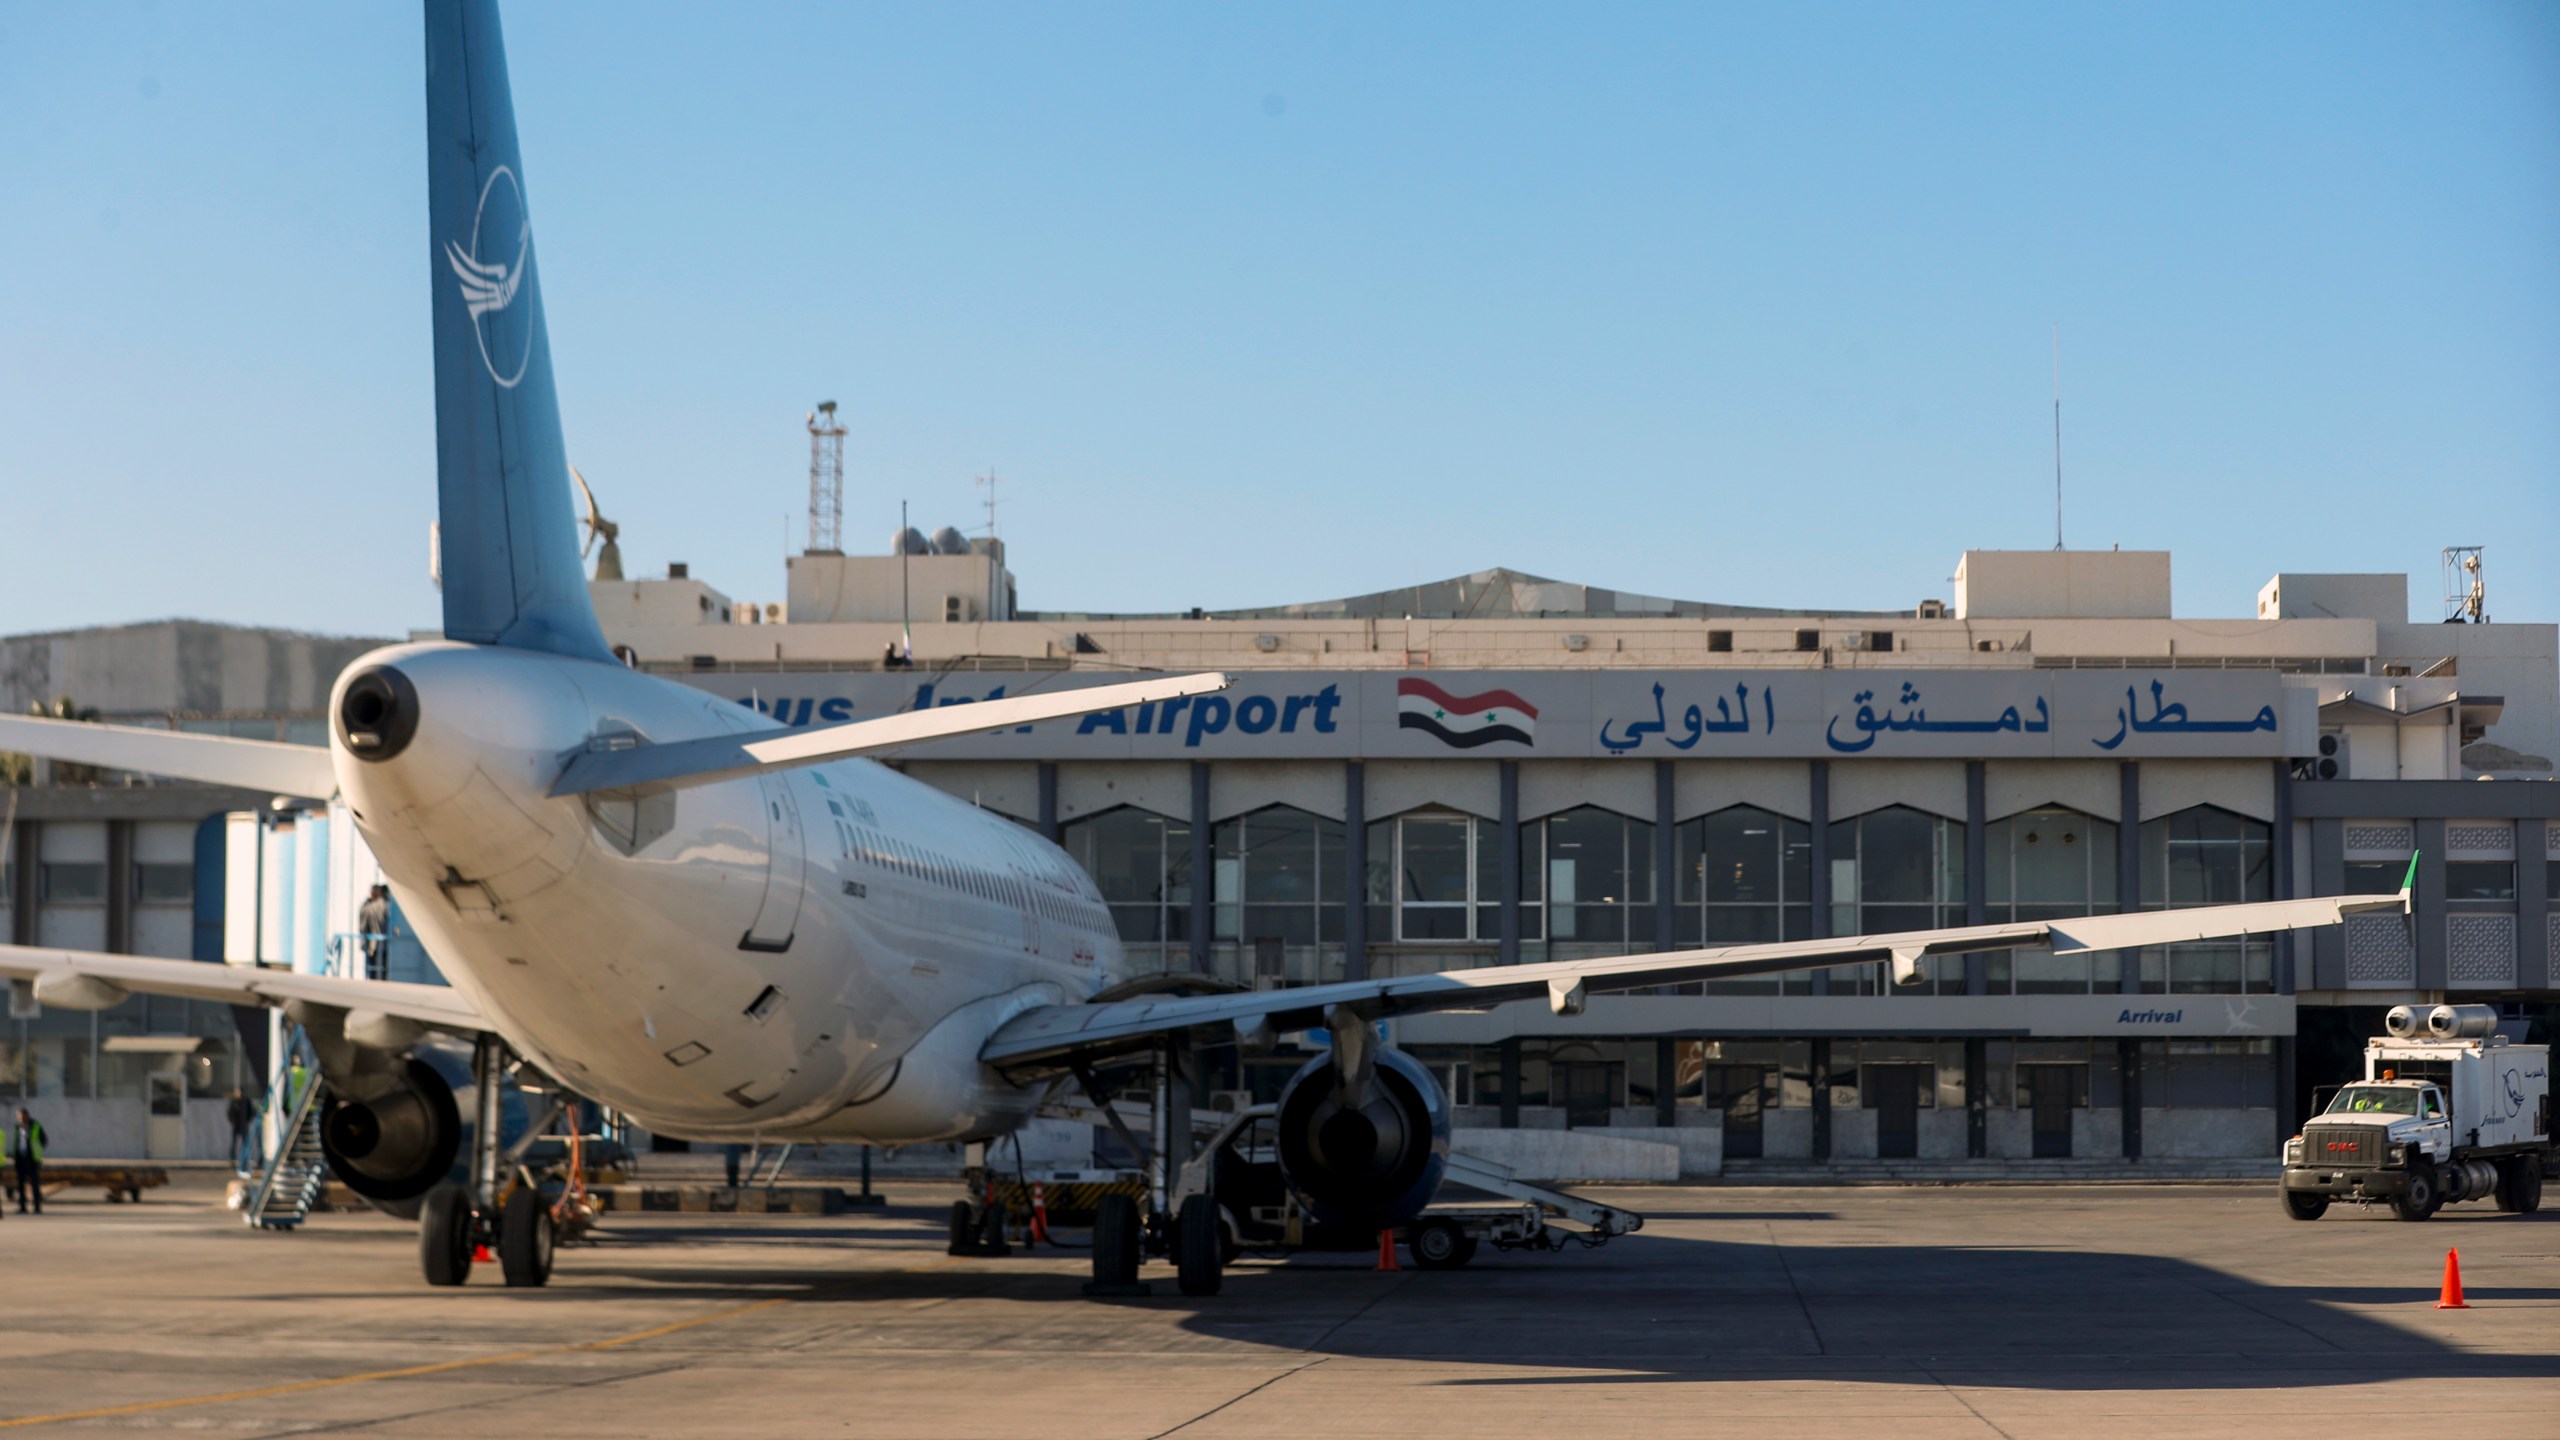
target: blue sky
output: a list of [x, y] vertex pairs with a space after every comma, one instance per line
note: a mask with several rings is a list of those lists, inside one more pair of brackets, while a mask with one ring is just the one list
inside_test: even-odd
[[[1094, 610], [1268, 604], [1383, 588], [1497, 564], [1649, 593], [1752, 604], [1898, 608], [1944, 593], [1959, 550], [2052, 544], [2051, 335], [2063, 332], [2067, 538], [2175, 551], [2179, 613], [2238, 617], [2275, 570], [2408, 570], [2419, 617], [2434, 619], [2438, 547], [2485, 543], [2497, 618], [2560, 620], [2560, 6], [2155, 6], [603, 6], [512, 6], [507, 36], [570, 454], [601, 491], [635, 575], [679, 561], [739, 598], [780, 599], [784, 547], [804, 540], [808, 406], [834, 397], [848, 420], [848, 548], [883, 549], [903, 497], [921, 526], [982, 523], [973, 477], [992, 469], [1026, 606]], [[0, 491], [0, 634], [174, 614], [380, 635], [438, 622], [424, 563], [433, 492], [420, 21], [413, 7], [0, 4]]]

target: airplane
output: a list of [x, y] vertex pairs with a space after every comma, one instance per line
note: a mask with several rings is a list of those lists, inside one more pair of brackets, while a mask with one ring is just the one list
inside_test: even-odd
[[[1538, 963], [1240, 993], [1131, 971], [1099, 890], [1067, 853], [1026, 828], [902, 775], [871, 757], [928, 741], [1222, 689], [1225, 675], [1179, 675], [791, 730], [732, 702], [627, 667], [610, 649], [587, 597], [542, 307], [540, 275], [495, 0], [424, 0], [442, 637], [366, 654], [333, 685], [327, 748], [20, 717], [0, 718], [0, 746], [72, 761], [344, 804], [450, 988], [38, 947], [0, 946], [0, 974], [29, 984], [39, 1004], [99, 1010], [141, 992], [283, 1007], [310, 1036], [329, 1099], [322, 1140], [334, 1174], [379, 1208], [417, 1220], [426, 1281], [461, 1285], [486, 1246], [510, 1285], [543, 1285], [551, 1275], [552, 1218], [531, 1188], [501, 1188], [496, 1079], [511, 1059], [659, 1134], [696, 1140], [901, 1144], [1004, 1136], [1097, 1065], [1153, 1056], [1161, 1076], [1185, 1045], [1266, 1045], [1278, 1032], [1323, 1031], [1330, 1043], [1287, 1084], [1276, 1118], [1286, 1180], [1323, 1223], [1379, 1229], [1407, 1222], [1433, 1199], [1448, 1158], [1450, 1108], [1429, 1071], [1380, 1038], [1382, 1019], [1525, 1000], [1577, 1014], [1588, 995], [1872, 961], [1911, 984], [1929, 957], [2025, 947], [2081, 953], [2333, 924], [2352, 913], [2410, 908], [2409, 891]], [[1218, 1224], [1198, 1195], [1173, 1217], [1115, 1196], [1097, 1217], [1096, 1280], [1134, 1279], [1139, 1244], [1181, 1256], [1186, 1291]], [[422, 1046], [471, 1042], [478, 1100], [468, 1119]]]

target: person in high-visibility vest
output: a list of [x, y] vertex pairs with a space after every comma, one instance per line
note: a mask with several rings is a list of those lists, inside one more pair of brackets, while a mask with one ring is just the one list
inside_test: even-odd
[[32, 1200], [33, 1213], [42, 1213], [41, 1168], [46, 1137], [44, 1127], [32, 1117], [28, 1109], [22, 1106], [17, 1109], [15, 1122], [10, 1131], [8, 1148], [18, 1192], [18, 1213], [27, 1214]]
[[286, 1075], [285, 1100], [285, 1114], [288, 1120], [299, 1109], [307, 1078], [306, 1068], [300, 1055], [296, 1054], [290, 1061]]

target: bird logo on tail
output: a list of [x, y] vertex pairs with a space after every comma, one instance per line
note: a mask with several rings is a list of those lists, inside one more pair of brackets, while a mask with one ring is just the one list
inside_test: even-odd
[[[469, 249], [449, 239], [444, 249], [476, 334], [484, 364], [492, 380], [502, 388], [512, 388], [520, 382], [530, 358], [532, 327], [528, 317], [509, 315], [530, 267], [531, 226], [521, 191], [510, 168], [502, 165], [492, 171], [483, 186]], [[504, 237], [513, 219], [514, 258], [504, 259], [503, 240], [498, 254], [484, 259], [480, 251], [494, 229], [496, 236]], [[513, 352], [512, 366], [502, 371], [497, 357]]]

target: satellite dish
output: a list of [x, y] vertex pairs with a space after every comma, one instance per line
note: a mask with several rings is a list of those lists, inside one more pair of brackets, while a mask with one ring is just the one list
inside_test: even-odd
[[603, 542], [593, 579], [601, 581], [621, 581], [624, 576], [618, 544], [618, 525], [602, 516], [590, 485], [575, 467], [571, 467], [572, 476], [584, 501], [585, 511], [581, 523], [586, 532], [586, 539], [581, 551], [582, 558], [595, 550], [598, 540]]

